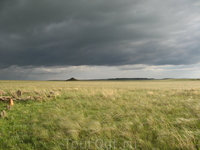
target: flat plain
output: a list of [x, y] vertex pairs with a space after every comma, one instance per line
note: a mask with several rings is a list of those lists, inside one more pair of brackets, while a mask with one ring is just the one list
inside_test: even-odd
[[[0, 90], [5, 91], [0, 93], [0, 98], [12, 97], [14, 104], [11, 109], [7, 109], [8, 101], [4, 100], [0, 101], [0, 111], [6, 111], [4, 117], [1, 113], [0, 124], [0, 149], [19, 150], [30, 150], [37, 149], [44, 150], [71, 150], [75, 149], [98, 150], [132, 150], [196, 150], [200, 149], [200, 80], [143, 80], [139, 81], [0, 81]], [[18, 89], [22, 94], [17, 94]]]

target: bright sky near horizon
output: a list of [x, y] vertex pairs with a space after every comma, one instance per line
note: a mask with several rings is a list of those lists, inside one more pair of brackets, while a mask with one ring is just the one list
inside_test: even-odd
[[34, 0], [0, 0], [0, 80], [50, 80], [57, 79], [64, 80], [73, 77], [80, 79], [122, 78], [200, 78], [200, 0], [169, 0], [165, 1], [157, 0], [62, 0], [42, 0], [38, 1]]

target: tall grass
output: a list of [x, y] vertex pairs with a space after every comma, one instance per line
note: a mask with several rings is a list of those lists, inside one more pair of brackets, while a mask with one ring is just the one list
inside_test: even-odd
[[[0, 89], [6, 91], [6, 95], [15, 94], [17, 90], [28, 91], [30, 93], [25, 93], [24, 97], [29, 95], [33, 97], [40, 96], [42, 99], [32, 99], [24, 101], [16, 100], [14, 102], [15, 104], [10, 111], [5, 109], [8, 104], [3, 102], [0, 103], [0, 110], [6, 110], [7, 117], [0, 118], [0, 149], [7, 149], [11, 150], [22, 149], [50, 149], [54, 150], [69, 149], [81, 149], [102, 150], [107, 149], [114, 150], [123, 149], [166, 150], [196, 150], [200, 149], [200, 81], [180, 81], [168, 80], [164, 81], [157, 81], [94, 81], [59, 82], [41, 81], [0, 81]], [[50, 92], [57, 93], [57, 96], [49, 97]]]

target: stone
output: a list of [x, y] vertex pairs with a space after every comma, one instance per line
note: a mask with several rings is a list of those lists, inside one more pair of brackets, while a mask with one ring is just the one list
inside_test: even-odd
[[20, 90], [19, 89], [16, 93], [18, 97], [22, 96], [22, 91]]
[[2, 110], [0, 114], [1, 117], [3, 118], [7, 116], [7, 115], [5, 110]]

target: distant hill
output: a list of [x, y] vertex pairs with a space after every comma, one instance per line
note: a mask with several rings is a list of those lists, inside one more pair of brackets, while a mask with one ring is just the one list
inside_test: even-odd
[[114, 80], [119, 81], [124, 81], [128, 80], [126, 81], [131, 80], [156, 80], [153, 78], [110, 78], [106, 79], [90, 79], [85, 81], [116, 81]]
[[78, 80], [72, 77], [73, 78], [71, 78], [65, 81], [78, 81]]
[[154, 78], [110, 78], [107, 80], [154, 80]]

